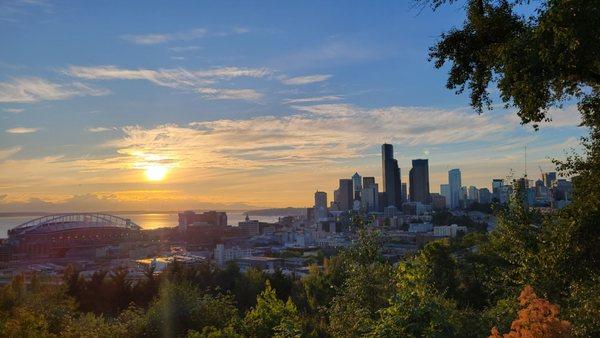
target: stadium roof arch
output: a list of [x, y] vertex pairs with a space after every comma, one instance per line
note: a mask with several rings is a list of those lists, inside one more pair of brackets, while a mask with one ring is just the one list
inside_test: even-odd
[[113, 227], [124, 228], [132, 230], [141, 230], [140, 226], [130, 220], [118, 216], [101, 213], [66, 213], [62, 214], [56, 214], [48, 215], [31, 220], [21, 224], [8, 231], [9, 235], [22, 235], [27, 233], [36, 232], [45, 233], [72, 229], [85, 228], [94, 228]]

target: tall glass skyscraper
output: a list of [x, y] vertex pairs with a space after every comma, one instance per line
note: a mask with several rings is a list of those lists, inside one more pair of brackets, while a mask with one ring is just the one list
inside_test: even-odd
[[450, 191], [450, 209], [456, 209], [460, 208], [460, 200], [462, 183], [461, 182], [461, 174], [460, 169], [453, 169], [448, 172], [448, 179]]
[[353, 187], [353, 198], [357, 200], [360, 200], [360, 195], [362, 188], [361, 181], [361, 177], [356, 171], [355, 173], [352, 177]]

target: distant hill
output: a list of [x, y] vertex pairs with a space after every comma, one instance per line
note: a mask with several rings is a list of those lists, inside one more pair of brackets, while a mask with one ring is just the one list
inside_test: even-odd
[[285, 208], [271, 208], [267, 209], [249, 210], [246, 213], [250, 216], [298, 216], [306, 214], [306, 208], [287, 207]]

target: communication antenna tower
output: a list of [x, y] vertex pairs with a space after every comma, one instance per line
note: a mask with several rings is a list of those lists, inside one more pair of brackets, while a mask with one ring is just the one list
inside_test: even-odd
[[525, 161], [524, 166], [524, 178], [527, 179], [527, 145], [525, 145], [525, 149], [524, 160]]

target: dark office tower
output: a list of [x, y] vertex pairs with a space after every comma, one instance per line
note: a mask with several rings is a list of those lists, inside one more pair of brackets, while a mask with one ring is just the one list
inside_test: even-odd
[[542, 179], [544, 184], [546, 188], [552, 188], [553, 184], [556, 180], [556, 172], [547, 172], [542, 175]]
[[375, 178], [373, 177], [363, 177], [363, 179], [362, 188], [364, 189], [375, 185]]
[[401, 183], [401, 201], [403, 202], [408, 201], [408, 193], [407, 184], [405, 183]]
[[386, 193], [382, 192], [379, 192], [378, 195], [378, 210], [379, 212], [383, 212], [384, 210], [384, 205], [388, 205], [387, 202], [387, 197]]
[[412, 202], [419, 202], [425, 204], [430, 204], [429, 180], [428, 163], [428, 159], [417, 159], [412, 161], [412, 168], [409, 173], [409, 190], [410, 198]]
[[382, 188], [386, 197], [384, 207], [394, 205], [392, 206], [401, 207], [401, 187], [400, 172], [397, 161], [393, 157], [393, 146], [389, 144], [382, 144]]
[[353, 184], [351, 179], [339, 179], [339, 187], [336, 191], [335, 197], [335, 202], [339, 207], [340, 211], [347, 211], [353, 208]]
[[394, 173], [395, 200], [394, 204], [397, 208], [401, 208], [402, 204], [401, 183], [401, 174], [399, 166], [397, 160], [393, 159], [394, 167]]
[[501, 194], [501, 190], [504, 183], [503, 179], [493, 179], [492, 184], [492, 199], [497, 201], [498, 202], [501, 200], [500, 196]]

